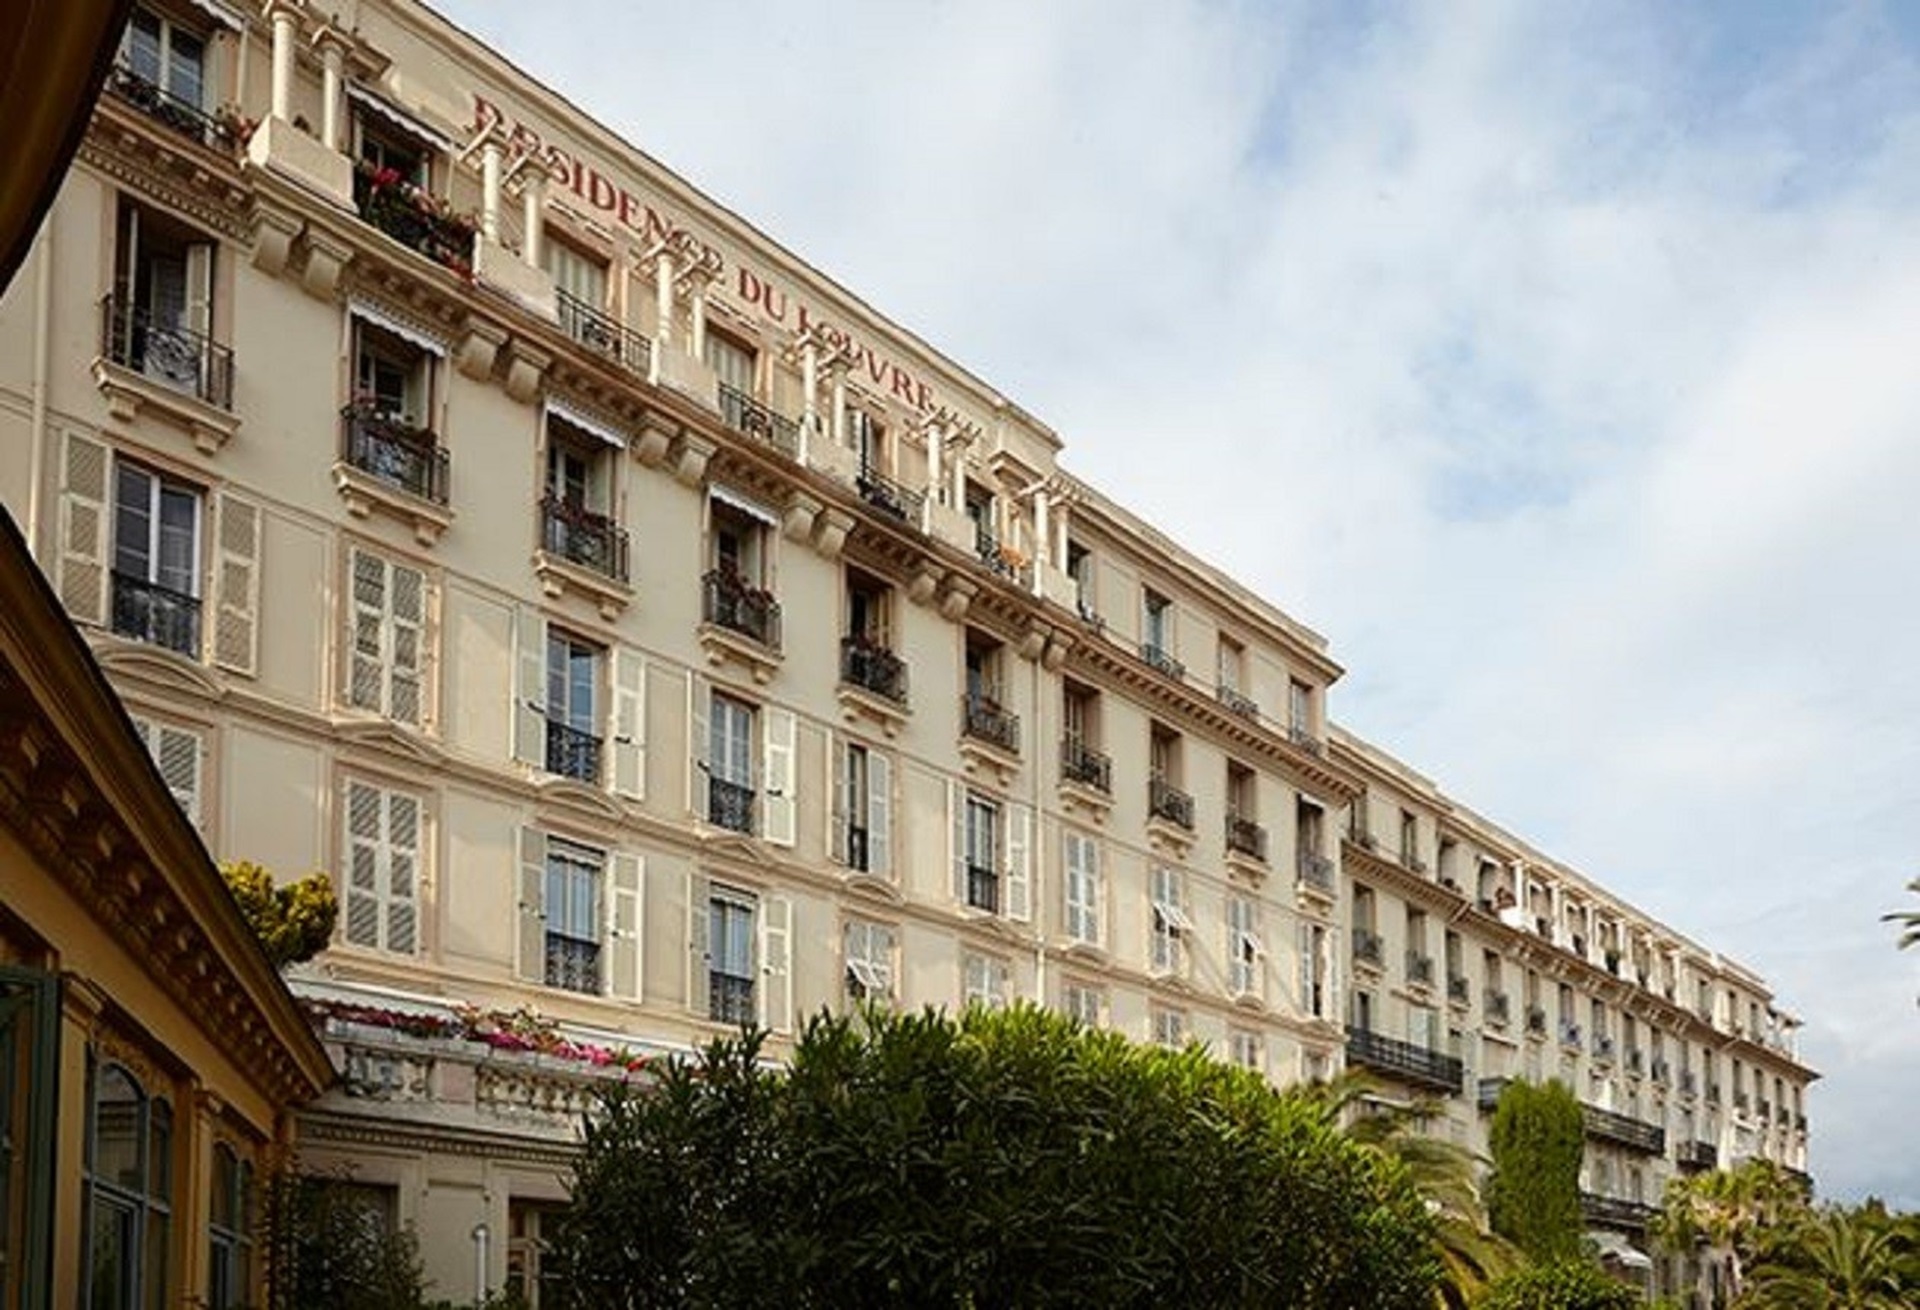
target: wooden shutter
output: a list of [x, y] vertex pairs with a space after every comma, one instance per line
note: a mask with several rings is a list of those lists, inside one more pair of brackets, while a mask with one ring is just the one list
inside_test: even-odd
[[107, 620], [108, 565], [108, 504], [111, 468], [110, 448], [105, 443], [70, 430], [63, 438], [62, 477], [58, 525], [59, 529], [57, 589], [62, 603], [77, 623], [104, 624]]
[[345, 693], [348, 704], [358, 708], [380, 711], [384, 709], [383, 689], [385, 684], [385, 637], [388, 583], [386, 562], [379, 557], [354, 549], [349, 558], [349, 625]]
[[635, 853], [615, 851], [609, 857], [609, 881], [607, 898], [605, 990], [610, 997], [638, 1002], [643, 996], [644, 930], [644, 859]]
[[198, 827], [201, 816], [201, 775], [203, 751], [200, 734], [136, 716], [132, 719], [137, 736], [148, 751], [165, 785], [190, 821]]
[[848, 837], [847, 833], [851, 812], [850, 801], [852, 744], [830, 732], [826, 734], [827, 745], [828, 775], [831, 780], [828, 822], [830, 859], [835, 863], [844, 865], [849, 863]]
[[543, 769], [546, 762], [546, 672], [547, 622], [538, 611], [522, 606], [515, 611], [515, 680], [513, 692], [513, 756], [516, 761]]
[[346, 823], [349, 859], [343, 907], [344, 937], [349, 944], [376, 949], [381, 945], [381, 889], [384, 842], [381, 796], [378, 788], [356, 781], [347, 783]]
[[612, 790], [618, 795], [637, 801], [645, 797], [646, 703], [646, 662], [641, 652], [617, 646], [612, 653], [612, 692], [608, 730], [612, 761], [609, 777]]
[[386, 714], [395, 721], [416, 727], [422, 724], [427, 607], [425, 574], [420, 570], [396, 564], [388, 564], [386, 671]]
[[212, 327], [211, 309], [212, 305], [215, 247], [212, 243], [198, 242], [187, 246], [185, 261], [185, 283], [184, 326], [203, 336], [210, 336]]
[[702, 822], [709, 818], [710, 742], [710, 692], [707, 679], [696, 673], [688, 673], [687, 721], [688, 729], [688, 777], [687, 800], [689, 812]]
[[688, 957], [686, 994], [688, 1011], [698, 1019], [711, 1018], [710, 985], [710, 909], [711, 889], [709, 880], [702, 874], [689, 872], [686, 891]]
[[797, 823], [796, 716], [788, 710], [769, 707], [763, 710], [763, 742], [764, 818], [762, 834], [769, 843], [790, 848], [795, 844]]
[[966, 906], [968, 897], [968, 874], [966, 840], [967, 808], [965, 791], [959, 784], [949, 781], [947, 787], [948, 824], [950, 839], [950, 861], [952, 869], [954, 898], [957, 904]]
[[786, 897], [768, 896], [762, 900], [760, 946], [763, 986], [759, 989], [762, 1025], [777, 1033], [790, 1033], [793, 1027], [792, 938], [792, 904]]
[[418, 880], [421, 826], [420, 804], [414, 796], [400, 792], [387, 792], [382, 795], [385, 812], [386, 861], [384, 897], [386, 950], [410, 955], [416, 951], [418, 942]]
[[1031, 835], [1032, 811], [1024, 805], [1008, 804], [1004, 810], [1006, 823], [1004, 908], [1007, 919], [1026, 923], [1031, 917]]
[[260, 568], [262, 513], [260, 508], [225, 491], [217, 499], [215, 586], [216, 622], [213, 650], [214, 663], [229, 671], [249, 676], [256, 672], [258, 659]]
[[877, 876], [891, 878], [891, 795], [892, 791], [891, 764], [888, 756], [876, 749], [867, 752], [867, 779], [868, 785], [867, 814], [868, 871]]
[[522, 979], [543, 984], [546, 976], [546, 917], [544, 903], [547, 856], [547, 838], [545, 833], [533, 827], [521, 827], [518, 831], [519, 898], [518, 907], [518, 974]]

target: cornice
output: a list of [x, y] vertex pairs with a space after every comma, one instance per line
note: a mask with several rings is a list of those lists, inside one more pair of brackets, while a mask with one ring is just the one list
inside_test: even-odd
[[192, 218], [197, 223], [234, 240], [246, 240], [253, 193], [234, 155], [191, 141], [142, 114], [109, 92], [100, 97], [77, 158], [123, 187], [153, 199]]

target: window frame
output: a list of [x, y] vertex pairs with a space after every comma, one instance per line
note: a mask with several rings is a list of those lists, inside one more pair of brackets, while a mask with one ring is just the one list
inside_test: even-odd
[[608, 851], [551, 834], [546, 840], [543, 900], [545, 958], [542, 977], [546, 986], [585, 995], [602, 995], [606, 985], [606, 922]]

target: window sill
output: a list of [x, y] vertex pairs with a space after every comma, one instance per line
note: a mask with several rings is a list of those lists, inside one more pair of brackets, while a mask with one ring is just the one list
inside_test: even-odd
[[1156, 854], [1175, 859], [1184, 859], [1191, 853], [1195, 840], [1194, 831], [1159, 817], [1150, 817], [1147, 824], [1147, 834], [1150, 849]]
[[456, 517], [450, 508], [432, 503], [380, 480], [343, 462], [335, 462], [332, 471], [335, 485], [350, 515], [356, 518], [369, 518], [376, 509], [399, 519], [412, 528], [416, 539], [422, 546], [432, 547]]
[[609, 623], [617, 620], [635, 595], [631, 585], [543, 550], [536, 550], [533, 559], [534, 571], [547, 598], [558, 600], [571, 592], [597, 606], [601, 617]]
[[1241, 990], [1232, 995], [1232, 1003], [1237, 1009], [1258, 1014], [1267, 1014], [1272, 1009], [1263, 994]]
[[1060, 940], [1056, 947], [1057, 953], [1061, 958], [1082, 962], [1094, 967], [1105, 968], [1111, 963], [1108, 951], [1100, 944], [1083, 940], [1069, 938]]
[[1059, 786], [1063, 809], [1070, 816], [1078, 815], [1098, 824], [1104, 824], [1111, 810], [1113, 801], [1110, 794], [1083, 783], [1063, 779]]
[[859, 723], [863, 719], [871, 721], [889, 738], [896, 737], [911, 716], [910, 706], [882, 696], [850, 683], [842, 682], [837, 686], [837, 696], [841, 706], [844, 721], [850, 725]]
[[1323, 914], [1330, 913], [1335, 903], [1336, 897], [1332, 888], [1319, 886], [1303, 877], [1296, 877], [1295, 884], [1296, 903], [1300, 908]]
[[185, 431], [199, 453], [210, 457], [219, 454], [242, 423], [238, 415], [208, 403], [191, 394], [100, 357], [96, 358], [91, 366], [94, 379], [106, 402], [108, 416], [117, 423], [134, 427], [145, 413]]
[[1270, 865], [1263, 859], [1229, 848], [1225, 855], [1225, 865], [1230, 877], [1237, 877], [1253, 887], [1261, 886], [1268, 874]]
[[754, 682], [762, 684], [769, 682], [783, 663], [783, 654], [777, 649], [766, 646], [750, 637], [711, 622], [702, 622], [697, 630], [698, 639], [706, 652], [709, 664], [720, 668], [731, 662], [739, 664], [749, 672]]
[[963, 733], [958, 740], [958, 747], [966, 774], [971, 778], [991, 782], [1003, 787], [1009, 784], [1018, 773], [1021, 762], [1019, 756], [978, 738]]

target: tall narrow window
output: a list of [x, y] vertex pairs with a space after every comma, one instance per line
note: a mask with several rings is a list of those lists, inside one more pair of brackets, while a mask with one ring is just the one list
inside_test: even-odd
[[192, 110], [205, 110], [206, 91], [206, 43], [202, 36], [188, 31], [142, 5], [133, 9], [122, 39], [119, 59], [123, 68], [161, 97], [160, 106], [172, 102]]
[[249, 1303], [251, 1295], [253, 1186], [251, 1164], [239, 1158], [232, 1148], [223, 1142], [215, 1147], [209, 1216], [208, 1304], [212, 1310], [238, 1310]]
[[741, 341], [709, 328], [705, 338], [706, 361], [713, 370], [721, 386], [738, 397], [750, 399], [755, 395], [756, 356], [753, 350]]
[[426, 580], [424, 572], [356, 549], [351, 554], [351, 650], [347, 700], [352, 706], [371, 711], [416, 728], [422, 723], [425, 652]]
[[1165, 867], [1154, 867], [1150, 881], [1151, 912], [1150, 935], [1150, 964], [1156, 972], [1183, 976], [1186, 968], [1185, 936], [1193, 926], [1186, 911], [1184, 881], [1178, 870]]
[[848, 921], [845, 929], [843, 951], [845, 960], [847, 994], [851, 1001], [891, 1004], [895, 998], [894, 983], [894, 936], [892, 928], [858, 919]]
[[1098, 844], [1090, 835], [1069, 829], [1064, 836], [1066, 935], [1075, 942], [1098, 946], [1103, 941], [1101, 873]]
[[1325, 928], [1317, 923], [1301, 924], [1299, 933], [1300, 1006], [1308, 1016], [1324, 1018], [1328, 1012], [1327, 980], [1329, 962]]
[[147, 1093], [122, 1066], [90, 1063], [83, 1179], [88, 1255], [83, 1304], [90, 1310], [138, 1310], [170, 1303], [171, 1281], [167, 1264], [171, 1227], [173, 1128], [170, 1103]]
[[967, 903], [969, 907], [997, 914], [1001, 909], [999, 807], [987, 800], [969, 793], [965, 803], [965, 856], [967, 868]]
[[1258, 997], [1263, 994], [1261, 960], [1263, 953], [1258, 927], [1257, 908], [1250, 898], [1234, 895], [1227, 900], [1227, 941], [1228, 989], [1233, 995]]
[[346, 838], [348, 869], [343, 899], [345, 941], [353, 945], [408, 955], [416, 951], [419, 919], [418, 890], [422, 827], [420, 799], [408, 793], [384, 788], [353, 779], [346, 784]]
[[546, 956], [545, 979], [548, 986], [597, 995], [602, 989], [603, 871], [606, 857], [601, 851], [557, 838], [548, 838], [544, 909], [546, 920]]
[[854, 870], [885, 876], [891, 875], [892, 762], [886, 754], [859, 742], [847, 741], [840, 745], [836, 767], [832, 844], [834, 858]]
[[1104, 991], [1092, 985], [1070, 980], [1062, 985], [1062, 1008], [1069, 1017], [1087, 1028], [1099, 1028], [1104, 1026], [1106, 1019], [1106, 1000]]
[[743, 833], [754, 832], [755, 772], [754, 767], [755, 707], [717, 692], [712, 695], [709, 725], [708, 783], [709, 821], [719, 826]]
[[546, 768], [551, 773], [593, 784], [599, 780], [602, 742], [600, 727], [603, 714], [599, 690], [604, 652], [558, 629], [549, 626], [547, 644], [547, 735]]
[[113, 362], [224, 408], [231, 402], [231, 353], [213, 341], [213, 292], [217, 244], [161, 212], [123, 201], [119, 209], [115, 257], [115, 287], [107, 322], [106, 351]]
[[1075, 586], [1077, 612], [1082, 620], [1096, 624], [1101, 623], [1094, 574], [1094, 558], [1090, 550], [1081, 543], [1069, 540], [1067, 555], [1067, 571]]
[[1011, 1002], [1011, 973], [1009, 963], [1001, 957], [969, 953], [964, 957], [963, 968], [964, 1001], [969, 1005], [979, 1005], [995, 1009], [1005, 1009]]
[[750, 895], [716, 887], [709, 901], [709, 981], [710, 1017], [715, 1021], [734, 1024], [754, 1022], [757, 1016], [754, 969], [757, 952], [754, 932], [756, 903]]
[[1289, 684], [1289, 731], [1294, 740], [1302, 742], [1315, 739], [1312, 705], [1313, 691], [1310, 685], [1297, 679], [1290, 679]]
[[201, 647], [201, 543], [202, 497], [200, 491], [122, 459], [114, 464], [115, 506], [113, 541], [113, 626], [116, 633], [197, 658]]

